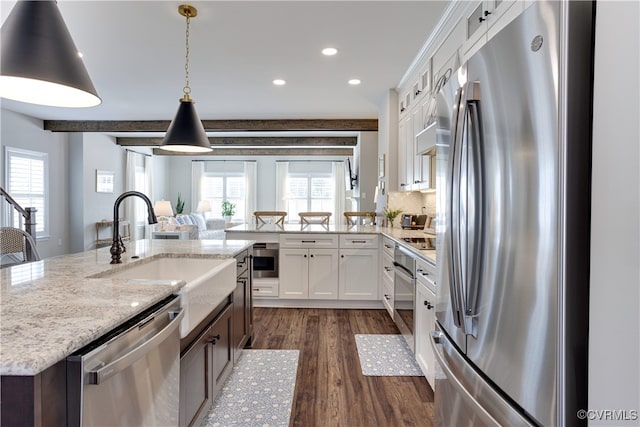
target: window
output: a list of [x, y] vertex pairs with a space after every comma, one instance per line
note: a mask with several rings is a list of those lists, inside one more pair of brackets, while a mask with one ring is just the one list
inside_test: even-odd
[[[7, 191], [22, 208], [33, 207], [37, 208], [36, 217], [36, 234], [38, 238], [48, 237], [49, 233], [48, 204], [48, 154], [6, 147], [5, 163]], [[15, 209], [8, 209], [6, 223], [19, 228], [24, 228], [24, 219]]]
[[288, 222], [297, 222], [299, 212], [312, 211], [323, 211], [334, 212], [334, 180], [331, 173], [311, 173], [288, 173], [286, 183], [286, 210], [288, 214]]
[[206, 213], [207, 217], [222, 218], [221, 206], [223, 201], [228, 201], [235, 204], [235, 213], [232, 220], [240, 220], [244, 221], [245, 213], [245, 177], [243, 173], [223, 172], [205, 172], [201, 178], [201, 196], [200, 200], [206, 200], [210, 202], [211, 206], [211, 211]]

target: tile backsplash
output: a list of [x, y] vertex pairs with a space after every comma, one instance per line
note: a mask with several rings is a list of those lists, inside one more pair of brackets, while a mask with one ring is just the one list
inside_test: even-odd
[[[416, 191], [411, 192], [388, 192], [387, 207], [390, 209], [401, 209], [402, 213], [417, 214], [425, 213], [434, 216], [436, 211], [436, 193], [434, 192], [424, 193]], [[394, 223], [395, 225], [399, 225], [400, 217], [398, 217]]]

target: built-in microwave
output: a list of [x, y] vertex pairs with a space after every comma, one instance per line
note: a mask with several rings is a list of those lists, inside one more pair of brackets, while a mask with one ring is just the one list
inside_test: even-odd
[[278, 266], [279, 262], [279, 243], [255, 243], [253, 247], [253, 278], [277, 278], [279, 274]]

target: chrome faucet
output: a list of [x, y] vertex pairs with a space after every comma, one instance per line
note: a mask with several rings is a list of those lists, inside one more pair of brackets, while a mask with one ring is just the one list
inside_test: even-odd
[[146, 203], [148, 211], [148, 223], [153, 224], [158, 223], [157, 218], [153, 210], [153, 206], [149, 198], [141, 192], [135, 191], [128, 191], [121, 194], [116, 200], [114, 204], [113, 236], [113, 242], [110, 251], [112, 258], [110, 264], [116, 264], [121, 263], [121, 254], [127, 251], [125, 247], [119, 232], [119, 206], [124, 199], [131, 196], [136, 196], [142, 198], [145, 203]]

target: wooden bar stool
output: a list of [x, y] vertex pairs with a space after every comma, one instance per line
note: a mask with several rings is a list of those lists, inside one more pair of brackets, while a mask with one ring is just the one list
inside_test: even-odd
[[376, 212], [354, 211], [343, 212], [346, 219], [346, 224], [350, 226], [359, 225], [371, 225], [375, 224]]
[[330, 216], [333, 214], [330, 212], [299, 212], [300, 221], [301, 225], [314, 224], [319, 224], [328, 226], [329, 224]]
[[256, 225], [262, 225], [271, 223], [275, 224], [284, 225], [284, 220], [287, 215], [287, 211], [256, 211], [252, 214], [255, 217]]

